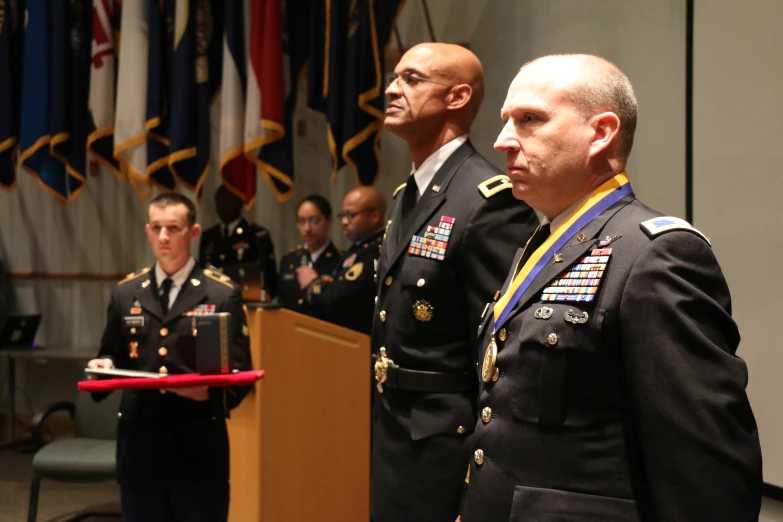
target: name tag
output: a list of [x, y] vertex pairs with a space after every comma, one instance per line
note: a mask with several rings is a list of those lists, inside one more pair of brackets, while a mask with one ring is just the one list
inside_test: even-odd
[[134, 327], [139, 328], [144, 326], [145, 322], [145, 318], [142, 316], [126, 316], [122, 319], [124, 319], [124, 324], [126, 328]]

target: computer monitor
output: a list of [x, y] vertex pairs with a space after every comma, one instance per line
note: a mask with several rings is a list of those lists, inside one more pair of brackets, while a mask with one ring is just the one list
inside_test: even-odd
[[42, 318], [41, 314], [27, 315], [9, 316], [6, 320], [0, 332], [0, 348], [11, 347], [33, 347], [36, 334]]

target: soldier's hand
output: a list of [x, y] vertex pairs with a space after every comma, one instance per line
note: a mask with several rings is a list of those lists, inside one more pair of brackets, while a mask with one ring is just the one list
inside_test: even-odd
[[[87, 367], [91, 369], [114, 369], [113, 361], [108, 358], [100, 358], [98, 359], [93, 359], [88, 362]], [[99, 378], [99, 375], [93, 374], [87, 374], [87, 380], [94, 380]]]
[[299, 284], [302, 289], [306, 288], [310, 283], [318, 277], [316, 270], [311, 267], [302, 265], [296, 268], [297, 277]]
[[457, 520], [456, 518], [455, 522], [461, 522], [461, 515], [458, 515]]
[[209, 399], [208, 391], [208, 387], [204, 386], [199, 387], [173, 388], [169, 388], [168, 390], [180, 396], [196, 401], [205, 401]]

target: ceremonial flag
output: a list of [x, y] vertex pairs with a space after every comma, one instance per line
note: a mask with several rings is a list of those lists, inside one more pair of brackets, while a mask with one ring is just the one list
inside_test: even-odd
[[307, 84], [306, 95], [308, 108], [325, 113], [328, 88], [328, 62], [331, 51], [330, 47], [331, 39], [327, 37], [327, 30], [331, 25], [331, 20], [327, 20], [327, 5], [331, 5], [331, 0], [317, 0], [310, 3], [309, 20], [303, 20], [304, 25], [309, 28], [306, 45], [308, 50], [307, 73]]
[[68, 199], [73, 200], [85, 190], [87, 127], [87, 108], [91, 50], [90, 45], [91, 7], [86, 0], [52, 1], [51, 50], [52, 71], [51, 75], [50, 150], [51, 155], [62, 162], [68, 175]]
[[270, 162], [270, 156], [263, 151], [264, 147], [285, 137], [285, 87], [282, 46], [282, 14], [280, 0], [254, 0], [251, 9], [249, 61], [246, 96], [245, 141], [245, 156], [255, 164], [279, 201], [284, 201], [290, 198], [293, 193], [293, 172], [283, 164]]
[[0, 98], [3, 108], [0, 112], [0, 188], [11, 190], [16, 183], [16, 158], [18, 150], [19, 134], [19, 110], [21, 86], [21, 68], [22, 46], [24, 35], [22, 23], [24, 10], [24, 2], [20, 0], [0, 0]]
[[[175, 14], [171, 85], [171, 125], [170, 132], [171, 146], [169, 164], [177, 179], [194, 191], [199, 199], [209, 166], [210, 138], [209, 113], [211, 102], [219, 85], [219, 80], [210, 76], [220, 72], [219, 60], [222, 56], [222, 46], [212, 49], [220, 39], [221, 18], [216, 18], [212, 0], [175, 0]], [[216, 19], [219, 25], [215, 36]]]
[[[283, 105], [282, 136], [273, 135], [276, 139], [262, 145], [259, 156], [262, 170], [266, 169], [277, 187], [284, 187], [277, 199], [288, 199], [293, 193], [294, 156], [293, 151], [293, 114], [296, 107], [299, 81], [307, 62], [309, 46], [309, 32], [308, 24], [312, 2], [305, 0], [288, 0], [286, 4], [285, 21], [282, 43], [282, 53], [284, 75], [283, 79], [285, 98]], [[277, 105], [274, 106], [273, 117], [278, 118]], [[266, 93], [262, 89], [262, 101], [266, 101]], [[262, 115], [265, 120], [264, 111], [265, 103], [262, 103]], [[276, 105], [280, 101], [274, 100]]]
[[349, 16], [348, 47], [345, 89], [346, 103], [343, 117], [342, 158], [354, 171], [360, 185], [373, 185], [380, 175], [379, 144], [384, 117], [384, 62], [385, 52], [395, 20], [403, 4], [402, 0], [366, 0], [359, 3], [360, 9], [353, 8], [356, 4], [352, 2]]
[[173, 3], [160, 0], [150, 0], [148, 48], [148, 77], [146, 102], [147, 160], [147, 176], [152, 183], [166, 190], [174, 190], [177, 182], [168, 166], [170, 145], [169, 134], [170, 119], [169, 102], [169, 60], [171, 56], [169, 52], [173, 44]]
[[67, 175], [63, 165], [50, 155], [50, 116], [51, 98], [50, 93], [51, 83], [50, 68], [51, 22], [50, 0], [30, 0], [27, 2], [23, 64], [20, 133], [20, 161], [22, 168], [35, 177], [44, 189], [63, 203], [67, 203], [68, 193]]
[[358, 183], [365, 185], [374, 184], [379, 175], [379, 141], [383, 122], [384, 54], [396, 18], [403, 5], [403, 0], [331, 0], [326, 4], [324, 47], [329, 50], [324, 59], [324, 92], [328, 139], [333, 159], [333, 182], [338, 170], [347, 163], [355, 172]]
[[244, 26], [250, 19], [250, 2], [227, 1], [225, 5], [221, 101], [221, 112], [219, 142], [220, 172], [224, 185], [237, 196], [242, 198], [246, 209], [253, 206], [256, 196], [256, 169], [254, 164], [248, 160], [244, 154], [245, 89], [247, 78], [247, 42], [249, 36]]
[[128, 179], [142, 198], [150, 197], [152, 192], [147, 175], [146, 125], [146, 102], [148, 63], [148, 31], [150, 2], [136, 0], [123, 2], [121, 21], [121, 41], [117, 87], [117, 99], [114, 129], [114, 155]]
[[116, 0], [93, 0], [92, 7], [91, 64], [89, 84], [89, 122], [91, 129], [87, 139], [87, 149], [92, 156], [121, 180], [127, 181], [127, 176], [121, 172], [119, 163], [114, 157], [114, 135], [116, 67], [117, 63], [116, 52], [115, 29], [119, 21], [120, 5]]

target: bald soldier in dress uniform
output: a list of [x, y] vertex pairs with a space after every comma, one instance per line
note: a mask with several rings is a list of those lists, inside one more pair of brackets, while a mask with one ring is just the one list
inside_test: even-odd
[[[112, 292], [98, 358], [87, 363], [90, 368], [121, 368], [165, 374], [195, 373], [196, 368], [193, 322], [198, 314], [228, 312], [231, 316], [230, 351], [233, 369], [251, 370], [248, 332], [239, 289], [227, 276], [198, 264], [190, 255], [190, 246], [200, 231], [193, 202], [178, 193], [163, 193], [151, 201], [148, 212], [147, 234], [157, 259], [156, 265], [127, 276]], [[229, 494], [229, 446], [225, 419], [247, 394], [251, 387], [232, 386], [227, 388], [200, 387], [163, 390], [124, 390], [120, 407], [117, 446], [117, 478], [120, 488], [123, 519], [128, 522], [225, 522], [228, 516]], [[98, 401], [106, 394], [94, 394]]]
[[277, 295], [278, 280], [274, 246], [269, 231], [263, 226], [248, 222], [242, 215], [243, 200], [231, 192], [225, 185], [221, 185], [216, 192], [215, 203], [220, 222], [202, 233], [199, 249], [199, 261], [205, 266], [213, 266], [222, 271], [227, 267], [243, 264], [257, 262], [263, 275], [264, 288], [269, 294], [270, 299]]
[[372, 332], [372, 347], [377, 359], [372, 448], [371, 512], [374, 522], [453, 522], [457, 514], [470, 449], [467, 441], [477, 418], [476, 337], [483, 308], [500, 286], [505, 270], [519, 244], [525, 244], [538, 222], [533, 211], [513, 198], [507, 178], [476, 152], [466, 135], [479, 108], [483, 92], [483, 71], [474, 54], [460, 46], [444, 44], [420, 44], [405, 52], [385, 93], [390, 97], [384, 126], [407, 141], [413, 161], [413, 173], [395, 193], [378, 270], [378, 298]]
[[311, 267], [320, 275], [330, 275], [339, 266], [341, 253], [334, 245], [329, 238], [329, 229], [333, 220], [331, 204], [322, 196], [316, 194], [305, 197], [299, 204], [297, 208], [297, 230], [305, 243], [287, 252], [281, 259], [280, 268], [279, 302], [284, 307], [303, 314], [311, 314], [311, 310], [306, 301], [306, 289], [301, 286], [297, 276], [297, 269], [301, 266]]
[[472, 439], [473, 452], [462, 522], [521, 521], [638, 522], [756, 522], [759, 515], [762, 482], [759, 437], [745, 390], [749, 373], [736, 352], [740, 336], [732, 317], [729, 289], [707, 238], [683, 219], [663, 216], [636, 200], [625, 172], [636, 126], [637, 104], [630, 82], [616, 66], [596, 56], [568, 55], [541, 58], [525, 65], [511, 84], [501, 114], [504, 124], [494, 148], [505, 153], [514, 195], [545, 215], [541, 228], [513, 263], [501, 297], [486, 316], [482, 330], [481, 417]]
[[343, 228], [344, 235], [352, 241], [351, 248], [342, 255], [338, 267], [332, 274], [319, 276], [314, 269], [305, 266], [297, 268], [297, 276], [302, 287], [306, 289], [306, 300], [315, 315], [321, 319], [370, 335], [372, 325], [374, 300], [376, 294], [375, 271], [376, 261], [380, 255], [380, 247], [384, 231], [385, 202], [382, 195], [374, 187], [360, 186], [348, 192], [343, 201], [343, 209], [339, 215]]

